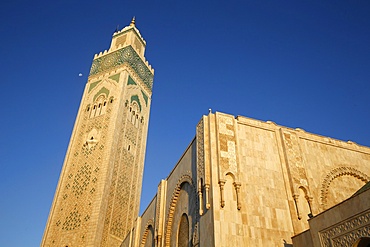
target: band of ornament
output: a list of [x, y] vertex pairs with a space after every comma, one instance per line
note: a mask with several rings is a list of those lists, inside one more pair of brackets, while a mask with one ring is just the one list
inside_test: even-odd
[[204, 180], [204, 127], [203, 118], [202, 118], [199, 123], [196, 129], [197, 147], [197, 175], [198, 179], [203, 178]]
[[370, 227], [369, 228], [370, 220], [370, 211], [368, 211], [356, 216], [349, 219], [344, 222], [338, 224], [331, 228], [320, 233], [321, 242], [324, 247], [338, 246], [342, 246], [344, 247], [349, 246], [353, 246], [356, 240], [360, 238], [365, 236], [369, 236], [370, 232], [369, 233]]
[[130, 66], [136, 73], [144, 83], [146, 88], [150, 91], [152, 90], [153, 80], [153, 75], [144, 62], [130, 45], [114, 52], [108, 54], [104, 56], [98, 58], [93, 61], [90, 72], [90, 76], [98, 74], [105, 71], [116, 67], [125, 63], [128, 63]]

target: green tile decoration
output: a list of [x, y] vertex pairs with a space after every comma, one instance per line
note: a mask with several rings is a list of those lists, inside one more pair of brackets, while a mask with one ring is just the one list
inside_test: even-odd
[[143, 82], [145, 87], [151, 92], [153, 83], [153, 76], [154, 76], [147, 66], [132, 47], [133, 46], [128, 46], [108, 54], [104, 56], [98, 58], [93, 61], [90, 71], [90, 76], [95, 75], [114, 68], [126, 63], [131, 67], [140, 78]]
[[93, 99], [94, 103], [96, 99], [99, 95], [104, 94], [105, 94], [106, 98], [108, 98], [109, 92], [109, 90], [107, 88], [103, 87], [95, 94], [95, 95]]
[[118, 74], [116, 74], [109, 77], [109, 79], [111, 79], [117, 82], [118, 83], [119, 83], [120, 73]]
[[101, 80], [100, 80], [90, 83], [90, 86], [88, 92], [90, 92], [97, 84], [101, 82]]
[[132, 95], [131, 98], [131, 103], [134, 101], [136, 101], [138, 104], [141, 112], [142, 107], [141, 109], [141, 105], [138, 95]]
[[129, 76], [128, 79], [127, 85], [137, 85], [135, 81]]

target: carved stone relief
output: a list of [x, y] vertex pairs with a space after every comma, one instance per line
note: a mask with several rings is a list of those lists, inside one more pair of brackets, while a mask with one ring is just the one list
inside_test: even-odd
[[347, 176], [352, 176], [355, 178], [359, 179], [365, 183], [369, 182], [370, 181], [370, 177], [364, 173], [352, 167], [339, 167], [330, 171], [325, 178], [322, 183], [321, 188], [321, 198], [320, 196], [321, 201], [321, 205], [323, 209], [327, 209], [327, 200], [329, 188], [330, 185], [333, 180], [342, 176], [349, 175]]
[[366, 211], [366, 212], [351, 218], [345, 221], [335, 225], [332, 227], [319, 233], [320, 239], [322, 246], [327, 247], [350, 247], [361, 237], [370, 237], [370, 211]]

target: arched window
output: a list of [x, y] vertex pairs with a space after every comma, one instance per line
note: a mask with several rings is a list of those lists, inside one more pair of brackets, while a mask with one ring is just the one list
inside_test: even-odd
[[140, 108], [138, 104], [134, 101], [130, 104], [129, 111], [130, 112], [127, 116], [128, 120], [136, 127], [138, 127], [139, 121]]
[[102, 94], [95, 100], [93, 108], [90, 114], [90, 118], [96, 117], [101, 115], [105, 114], [107, 105], [106, 103], [106, 99], [104, 95]]
[[154, 230], [152, 226], [150, 225], [149, 225], [146, 233], [147, 235], [145, 237], [145, 245], [142, 244], [143, 247], [153, 247], [155, 246], [154, 235]]
[[180, 247], [189, 247], [190, 240], [189, 233], [189, 222], [188, 218], [186, 214], [183, 214], [181, 217], [178, 233], [178, 242], [177, 246]]

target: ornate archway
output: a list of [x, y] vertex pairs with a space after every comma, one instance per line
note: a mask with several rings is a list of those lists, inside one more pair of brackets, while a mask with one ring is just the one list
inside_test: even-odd
[[324, 209], [328, 208], [327, 207], [327, 199], [330, 185], [334, 179], [347, 175], [347, 176], [351, 176], [360, 180], [364, 182], [365, 183], [369, 182], [370, 180], [369, 176], [362, 172], [354, 168], [350, 167], [340, 167], [332, 170], [328, 174], [323, 181], [322, 185], [321, 194], [321, 207]]

